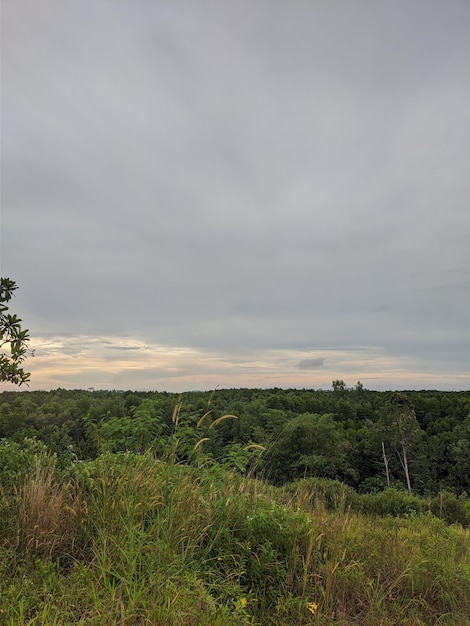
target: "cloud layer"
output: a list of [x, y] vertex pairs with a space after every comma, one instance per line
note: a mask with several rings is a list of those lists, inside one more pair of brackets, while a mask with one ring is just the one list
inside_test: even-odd
[[[61, 386], [101, 386], [122, 387], [239, 386], [311, 386], [350, 372], [354, 380], [366, 372], [381, 387], [410, 386], [469, 387], [470, 311], [470, 181], [470, 6], [462, 0], [445, 3], [417, 0], [380, 5], [364, 2], [235, 3], [141, 2], [74, 0], [20, 0], [3, 6], [2, 220], [1, 273], [16, 280], [21, 288], [15, 303], [38, 342], [35, 378], [55, 387], [52, 357], [39, 357], [48, 337], [59, 336], [62, 348], [48, 352], [57, 360], [85, 336], [88, 350], [112, 341], [113, 350], [92, 352], [68, 373]], [[129, 338], [131, 350], [117, 350], [121, 337]], [[365, 353], [374, 361], [374, 378], [363, 360]]]
[[284, 349], [260, 350], [235, 354], [231, 351], [194, 349], [153, 344], [131, 337], [99, 336], [50, 336], [34, 339], [35, 354], [27, 363], [32, 375], [31, 389], [80, 388], [138, 390], [157, 389], [181, 392], [189, 390], [240, 387], [252, 387], [255, 383], [262, 387], [331, 388], [331, 382], [339, 377], [352, 387], [359, 379], [367, 389], [382, 389], [436, 388], [448, 390], [460, 389], [466, 384], [467, 376], [454, 372], [443, 374], [440, 370], [425, 366], [416, 359], [391, 356], [374, 347], [354, 347], [301, 350]]

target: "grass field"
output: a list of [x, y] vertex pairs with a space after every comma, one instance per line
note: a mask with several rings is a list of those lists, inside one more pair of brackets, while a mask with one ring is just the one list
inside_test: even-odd
[[16, 466], [3, 467], [0, 496], [0, 625], [98, 625], [221, 626], [258, 625], [464, 626], [470, 623], [470, 532], [458, 524], [450, 525], [430, 512], [412, 510], [401, 516], [366, 514], [350, 504], [346, 492], [337, 487], [334, 501], [311, 480], [279, 488], [216, 467], [199, 469], [155, 460], [151, 454], [106, 454], [90, 462], [75, 461], [59, 468], [55, 458], [38, 451]]

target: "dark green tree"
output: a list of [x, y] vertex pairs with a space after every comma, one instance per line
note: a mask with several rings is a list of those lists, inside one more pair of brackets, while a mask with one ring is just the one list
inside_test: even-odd
[[350, 475], [351, 469], [348, 464], [346, 452], [346, 441], [341, 428], [334, 420], [332, 415], [303, 414], [290, 420], [276, 439], [269, 448], [266, 455], [266, 473], [269, 479], [278, 484], [311, 476], [338, 479], [343, 480]]
[[453, 432], [455, 440], [454, 444], [450, 446], [449, 453], [452, 463], [450, 473], [452, 483], [456, 488], [459, 493], [465, 492], [470, 494], [470, 412], [465, 421], [456, 427]]
[[343, 380], [339, 379], [332, 381], [332, 385], [333, 391], [339, 395], [343, 395], [347, 390], [347, 388], [346, 384]]
[[28, 350], [27, 343], [29, 340], [29, 330], [21, 328], [21, 320], [14, 314], [10, 314], [8, 305], [17, 287], [16, 283], [10, 279], [1, 277], [0, 280], [0, 382], [8, 382], [19, 385], [27, 383], [30, 377], [30, 373], [24, 371], [22, 365], [26, 358]]

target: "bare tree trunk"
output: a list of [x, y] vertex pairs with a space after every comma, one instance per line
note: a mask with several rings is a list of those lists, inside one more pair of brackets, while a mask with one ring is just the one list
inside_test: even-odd
[[411, 492], [411, 485], [408, 467], [407, 457], [406, 452], [406, 448], [403, 442], [402, 443], [402, 461], [403, 467], [405, 474], [406, 482], [408, 491]]
[[390, 477], [388, 464], [388, 460], [386, 456], [384, 443], [382, 440], [382, 447], [383, 457], [385, 469], [387, 483], [387, 487], [390, 488]]

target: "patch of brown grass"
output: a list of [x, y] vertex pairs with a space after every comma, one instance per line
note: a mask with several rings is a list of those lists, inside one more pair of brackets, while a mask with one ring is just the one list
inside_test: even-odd
[[73, 555], [75, 543], [80, 532], [80, 523], [87, 506], [71, 483], [57, 482], [52, 469], [43, 467], [38, 463], [34, 473], [20, 489], [17, 495], [18, 499], [18, 516], [16, 528], [16, 543], [19, 548], [35, 556], [54, 558]]

